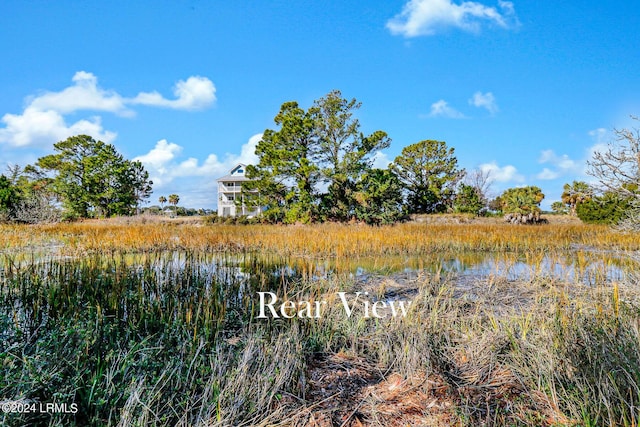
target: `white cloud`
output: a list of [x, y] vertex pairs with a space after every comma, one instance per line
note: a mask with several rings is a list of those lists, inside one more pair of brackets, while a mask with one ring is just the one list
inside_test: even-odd
[[592, 139], [593, 143], [584, 150], [584, 157], [573, 159], [566, 154], [558, 155], [553, 149], [549, 149], [541, 151], [538, 163], [547, 165], [535, 176], [539, 179], [544, 180], [552, 180], [564, 177], [568, 180], [583, 180], [589, 182], [593, 181], [593, 177], [588, 175], [588, 166], [587, 162], [592, 159], [595, 152], [603, 152], [609, 149], [608, 142], [611, 138], [611, 132], [604, 128], [598, 128], [587, 132], [588, 136]]
[[260, 133], [254, 135], [249, 139], [247, 143], [242, 146], [240, 155], [236, 162], [247, 164], [258, 164], [259, 159], [255, 152], [258, 144], [262, 139], [263, 135], [264, 134]]
[[448, 0], [410, 0], [404, 6], [402, 11], [387, 22], [386, 26], [392, 34], [407, 37], [426, 36], [433, 35], [442, 28], [453, 27], [472, 32], [479, 32], [483, 23], [493, 24], [503, 28], [510, 28], [516, 26], [518, 22], [512, 2], [498, 1], [499, 10], [495, 7], [489, 7], [477, 2], [469, 1], [464, 1], [458, 4]]
[[[258, 142], [262, 139], [262, 134], [256, 134], [243, 144], [239, 155], [227, 153], [221, 161], [216, 154], [209, 154], [202, 164], [198, 159], [192, 157], [182, 160], [177, 159], [183, 150], [181, 146], [163, 139], [157, 142], [154, 148], [147, 153], [133, 159], [141, 161], [150, 175], [150, 179], [154, 182], [154, 189], [158, 190], [163, 189], [176, 180], [182, 178], [207, 177], [209, 182], [214, 182], [216, 178], [225, 175], [236, 163], [255, 164], [258, 160], [255, 151]], [[185, 185], [180, 188], [187, 188]]]
[[545, 164], [546, 163], [552, 164], [562, 170], [569, 171], [574, 170], [579, 167], [579, 162], [573, 160], [567, 155], [558, 156], [552, 149], [542, 151], [539, 159], [539, 163]]
[[544, 150], [542, 151], [539, 159], [539, 163], [546, 163], [552, 161], [556, 156], [554, 150], [548, 149], [550, 150]]
[[167, 168], [171, 165], [171, 161], [182, 151], [182, 147], [177, 144], [168, 142], [165, 138], [157, 142], [154, 148], [146, 154], [137, 157], [133, 159], [142, 162], [146, 169], [150, 172], [151, 178], [156, 186], [162, 185], [163, 181], [163, 177], [171, 173], [171, 170]]
[[373, 161], [372, 165], [374, 168], [385, 169], [386, 169], [391, 161], [388, 157], [387, 154], [381, 151], [377, 151], [374, 155], [373, 157]]
[[584, 169], [584, 162], [573, 160], [567, 154], [557, 155], [553, 149], [542, 150], [538, 161], [542, 164], [548, 164], [552, 166], [552, 168], [546, 167], [539, 173], [535, 176], [539, 179], [544, 180], [552, 180], [570, 174], [580, 174]]
[[605, 139], [607, 135], [607, 130], [604, 128], [600, 128], [592, 130], [588, 132], [590, 137], [592, 137], [598, 143], [603, 144], [607, 142]]
[[167, 100], [157, 92], [143, 93], [138, 94], [136, 97], [129, 101], [133, 104], [137, 104], [160, 107], [189, 110], [203, 109], [213, 104], [216, 100], [216, 89], [212, 81], [205, 77], [193, 76], [184, 81], [179, 81], [174, 88], [174, 95], [178, 98], [174, 100]]
[[52, 110], [43, 111], [32, 107], [27, 107], [21, 115], [5, 114], [1, 120], [6, 126], [0, 129], [0, 143], [7, 143], [12, 147], [45, 146], [64, 139], [72, 135], [87, 134], [108, 143], [113, 141], [117, 136], [116, 132], [105, 131], [102, 126], [100, 117], [96, 116], [78, 121], [70, 125], [66, 124], [64, 118], [59, 112]]
[[58, 92], [45, 92], [39, 95], [27, 98], [27, 105], [21, 114], [6, 113], [0, 120], [4, 127], [0, 127], [0, 144], [6, 144], [11, 147], [21, 147], [34, 146], [47, 147], [56, 142], [78, 134], [87, 134], [106, 143], [116, 139], [117, 133], [103, 129], [100, 116], [91, 116], [69, 124], [65, 121], [65, 115], [82, 111], [93, 111], [108, 112], [128, 117], [136, 113], [127, 106], [139, 104], [189, 110], [200, 109], [215, 103], [215, 87], [211, 81], [204, 77], [190, 77], [185, 81], [179, 81], [174, 90], [176, 97], [175, 101], [166, 99], [156, 92], [140, 94], [134, 98], [126, 98], [112, 90], [106, 90], [99, 87], [97, 77], [90, 72], [78, 71], [72, 78], [73, 84]]
[[80, 71], [71, 79], [75, 84], [59, 92], [46, 92], [32, 100], [28, 107], [42, 111], [47, 111], [52, 110], [62, 114], [66, 114], [81, 110], [107, 111], [124, 115], [131, 115], [134, 113], [125, 107], [125, 99], [115, 92], [102, 89], [97, 86], [97, 77], [91, 73]]
[[588, 132], [588, 135], [592, 137], [596, 142], [597, 143], [605, 144], [607, 142], [606, 139], [608, 133], [607, 129], [603, 128], [598, 128]]
[[240, 154], [226, 153], [222, 160], [215, 154], [209, 154], [203, 162], [194, 157], [179, 159], [184, 149], [179, 145], [162, 139], [147, 153], [135, 158], [143, 163], [153, 182], [154, 194], [150, 200], [150, 204], [156, 204], [159, 196], [175, 193], [180, 196], [180, 206], [212, 208], [217, 204], [217, 186], [216, 179], [229, 173], [230, 169], [238, 163], [249, 164], [255, 164], [259, 161], [255, 153], [256, 146], [262, 138], [262, 134], [255, 134], [240, 148]]
[[544, 168], [541, 172], [536, 175], [536, 179], [537, 178], [541, 180], [553, 180], [559, 177], [560, 175], [557, 171], [553, 171], [548, 168]]
[[446, 101], [441, 99], [431, 105], [429, 117], [440, 117], [457, 119], [464, 118], [464, 114], [463, 114], [452, 107], [450, 107]]
[[492, 116], [499, 110], [494, 96], [490, 91], [484, 94], [478, 90], [469, 101], [469, 104], [479, 108], [485, 108]]
[[484, 173], [490, 173], [489, 178], [496, 182], [507, 182], [512, 181], [520, 183], [524, 181], [524, 177], [518, 173], [516, 168], [511, 165], [507, 165], [503, 167], [498, 166], [496, 162], [480, 164], [478, 168]]

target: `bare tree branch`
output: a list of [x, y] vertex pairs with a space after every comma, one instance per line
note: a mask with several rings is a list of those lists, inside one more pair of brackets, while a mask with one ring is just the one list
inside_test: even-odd
[[490, 190], [492, 185], [494, 181], [491, 176], [491, 170], [484, 170], [477, 168], [467, 173], [464, 179], [465, 184], [475, 188], [484, 203], [491, 197]]
[[[608, 144], [606, 151], [595, 152], [592, 159], [587, 162], [589, 168], [587, 173], [598, 180], [596, 188], [602, 192], [612, 193], [622, 199], [629, 200], [633, 210], [628, 213], [628, 217], [620, 226], [627, 230], [632, 229], [636, 231], [640, 230], [640, 130], [636, 128], [615, 130], [616, 139]], [[639, 120], [638, 117], [631, 116], [635, 120]]]

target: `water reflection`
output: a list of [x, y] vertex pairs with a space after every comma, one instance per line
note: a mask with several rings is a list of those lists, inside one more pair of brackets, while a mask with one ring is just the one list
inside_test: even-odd
[[296, 280], [316, 281], [329, 279], [334, 276], [360, 278], [370, 275], [386, 275], [422, 271], [443, 275], [450, 275], [481, 279], [489, 276], [529, 281], [537, 277], [589, 285], [624, 280], [629, 272], [638, 266], [629, 256], [623, 253], [581, 250], [581, 251], [531, 254], [473, 252], [465, 253], [434, 253], [421, 256], [349, 257], [316, 259], [305, 257], [282, 258], [274, 255], [255, 253], [229, 254], [201, 254], [194, 259], [193, 254], [175, 253], [170, 258], [160, 257], [151, 262], [159, 269], [169, 261], [174, 268], [184, 268], [193, 261], [202, 274], [215, 276], [216, 281], [243, 283], [242, 288], [253, 289], [275, 288], [285, 282]]
[[285, 261], [281, 260], [278, 265], [271, 264], [269, 259], [261, 259], [260, 255], [252, 255], [236, 264], [238, 274], [246, 274], [250, 276], [258, 272], [262, 273], [266, 271], [276, 277], [298, 277], [310, 280], [326, 279], [334, 275], [345, 275], [359, 278], [369, 275], [391, 275], [399, 273], [422, 271], [443, 275], [453, 275], [468, 278], [502, 277], [511, 280], [522, 280], [529, 281], [541, 277], [573, 283], [580, 283], [588, 285], [624, 280], [630, 271], [637, 267], [637, 263], [623, 253], [607, 253], [592, 251], [579, 251], [548, 254], [527, 255], [507, 253], [441, 253], [415, 257], [406, 257], [390, 256], [382, 258], [378, 257], [333, 258], [318, 260], [302, 258], [290, 258]]
[[[625, 252], [582, 250], [524, 254], [481, 252], [432, 253], [419, 256], [351, 257], [312, 258], [308, 257], [281, 257], [274, 254], [250, 252], [239, 253], [167, 252], [151, 252], [127, 254], [86, 256], [82, 261], [89, 262], [106, 273], [122, 267], [139, 275], [151, 274], [153, 281], [146, 285], [161, 290], [167, 282], [176, 279], [176, 271], [203, 278], [202, 284], [209, 290], [218, 283], [234, 284], [241, 294], [258, 289], [276, 288], [286, 282], [297, 280], [315, 281], [328, 279], [334, 276], [360, 278], [370, 275], [387, 275], [423, 271], [441, 275], [451, 275], [467, 278], [501, 277], [510, 280], [531, 280], [537, 277], [589, 285], [608, 282], [625, 280], [629, 272], [639, 268], [636, 262]], [[31, 254], [16, 256], [3, 255], [3, 261], [0, 265], [0, 281], [8, 269], [34, 268], [38, 264], [38, 269], [46, 274], [47, 270], [58, 263], [80, 261], [75, 257], [61, 257], [54, 254]], [[151, 294], [155, 293], [153, 289], [147, 289]]]
[[193, 328], [208, 338], [215, 336], [221, 328], [234, 328], [253, 317], [256, 291], [273, 291], [280, 295], [299, 292], [322, 293], [323, 280], [335, 277], [367, 280], [369, 275], [381, 276], [426, 271], [442, 277], [449, 275], [457, 276], [460, 284], [490, 276], [527, 281], [540, 277], [566, 282], [592, 285], [625, 280], [628, 274], [639, 270], [637, 262], [625, 253], [594, 251], [568, 252], [529, 254], [501, 253], [434, 253], [416, 257], [351, 257], [316, 259], [305, 257], [285, 258], [270, 254], [250, 252], [239, 253], [167, 252], [103, 255], [89, 255], [81, 258], [33, 257], [19, 261], [6, 255], [0, 258], [0, 323], [13, 319], [25, 331], [36, 331], [42, 325], [74, 313], [105, 319], [115, 319], [125, 325], [134, 325], [146, 334], [160, 332], [165, 324], [178, 324]]

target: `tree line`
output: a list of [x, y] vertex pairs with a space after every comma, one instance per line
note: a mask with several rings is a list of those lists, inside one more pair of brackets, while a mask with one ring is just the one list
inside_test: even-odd
[[[256, 149], [258, 164], [247, 166], [247, 176], [253, 180], [243, 185], [243, 203], [263, 209], [264, 219], [271, 222], [294, 223], [355, 220], [373, 224], [393, 223], [409, 215], [448, 212], [470, 213], [476, 215], [489, 214], [507, 214], [517, 222], [526, 219], [535, 222], [540, 220], [540, 204], [545, 196], [538, 186], [510, 188], [497, 197], [489, 198], [491, 179], [488, 173], [478, 170], [468, 172], [458, 166], [455, 150], [442, 141], [424, 140], [408, 146], [385, 168], [372, 167], [377, 151], [389, 147], [390, 139], [386, 132], [379, 130], [367, 135], [361, 132], [359, 120], [354, 115], [362, 105], [354, 99], [344, 99], [339, 91], [332, 91], [305, 110], [295, 101], [283, 103], [275, 119], [276, 129], [266, 129]], [[584, 183], [566, 184], [562, 202], [553, 203], [555, 210], [577, 214], [581, 209], [577, 207], [587, 200], [600, 206], [615, 206], [615, 211], [628, 216], [631, 211], [631, 194], [638, 185], [638, 165], [613, 165], [612, 161], [621, 153], [613, 151], [595, 158], [591, 164], [594, 175], [601, 181], [609, 178], [608, 189], [595, 199], [584, 194], [596, 194], [596, 190]], [[632, 153], [634, 144], [637, 154], [637, 139], [627, 132], [623, 133]], [[620, 170], [630, 170], [625, 180], [619, 179]], [[626, 200], [611, 196], [626, 191]]]
[[[363, 134], [355, 114], [362, 105], [356, 100], [343, 98], [341, 92], [336, 90], [315, 101], [306, 111], [294, 101], [284, 103], [275, 117], [276, 129], [267, 129], [257, 147], [258, 164], [247, 167], [247, 176], [253, 180], [243, 185], [244, 201], [252, 207], [262, 207], [266, 221], [287, 223], [355, 220], [373, 224], [393, 223], [411, 214], [450, 212], [508, 215], [514, 218], [540, 219], [540, 202], [546, 197], [538, 186], [510, 188], [497, 197], [489, 198], [491, 176], [480, 170], [468, 172], [458, 166], [455, 150], [442, 141], [424, 140], [408, 146], [385, 168], [372, 167], [376, 153], [390, 145], [390, 139], [385, 131], [378, 130], [368, 135]], [[565, 185], [562, 200], [552, 204], [553, 211], [575, 215], [587, 222], [617, 223], [625, 220], [628, 227], [638, 229], [640, 206], [640, 137], [637, 130], [616, 130], [617, 138], [605, 152], [596, 152], [589, 162], [589, 172], [595, 179], [596, 185], [578, 181]]]
[[91, 218], [133, 214], [137, 212], [142, 201], [150, 196], [153, 184], [141, 162], [128, 160], [118, 153], [113, 145], [98, 141], [87, 135], [77, 135], [54, 144], [55, 153], [39, 158], [35, 164], [24, 167], [11, 166], [7, 175], [0, 175], [0, 215], [6, 219], [29, 223], [53, 221], [63, 219]]
[[[356, 116], [361, 104], [357, 99], [345, 99], [339, 91], [335, 90], [315, 101], [306, 111], [294, 101], [284, 103], [274, 119], [277, 129], [266, 129], [256, 148], [257, 164], [247, 166], [246, 174], [251, 180], [243, 184], [243, 202], [251, 207], [262, 207], [262, 221], [288, 223], [306, 223], [328, 221], [360, 221], [369, 224], [387, 224], [402, 220], [412, 214], [454, 212], [476, 214], [507, 214], [515, 218], [539, 218], [541, 201], [546, 197], [538, 186], [509, 188], [497, 197], [490, 197], [491, 175], [481, 170], [468, 171], [459, 167], [454, 148], [447, 146], [446, 142], [426, 139], [403, 148], [400, 154], [384, 168], [373, 167], [375, 155], [390, 145], [390, 137], [381, 129], [365, 135]], [[150, 197], [153, 184], [141, 162], [126, 160], [113, 146], [81, 134], [54, 144], [55, 153], [39, 158], [34, 165], [10, 167], [6, 175], [0, 175], [0, 218], [25, 222], [37, 222], [134, 214], [139, 211], [141, 202]], [[625, 227], [640, 229], [640, 137], [637, 130], [616, 130], [617, 139], [603, 152], [597, 152], [589, 162], [589, 172], [595, 179], [596, 185], [577, 180], [564, 186], [562, 200], [551, 204], [554, 212], [575, 215], [586, 222], [625, 223]], [[176, 208], [179, 198], [173, 193], [168, 200], [163, 196], [158, 199], [163, 209], [167, 201]]]
[[[373, 168], [376, 153], [390, 145], [390, 139], [385, 131], [379, 130], [364, 135], [355, 114], [362, 104], [356, 100], [343, 98], [339, 91], [332, 91], [305, 110], [295, 101], [283, 103], [275, 118], [276, 130], [266, 129], [256, 149], [259, 163], [247, 167], [247, 175], [251, 180], [243, 185], [243, 200], [251, 207], [262, 207], [265, 220], [284, 223], [357, 220], [372, 224], [393, 223], [412, 213], [427, 213], [444, 212], [454, 207], [456, 189], [466, 172], [458, 166], [454, 150], [441, 141], [425, 140], [404, 148], [401, 154], [386, 168]], [[469, 186], [466, 190], [467, 199], [460, 209], [474, 209], [468, 207], [482, 199], [481, 189]]]

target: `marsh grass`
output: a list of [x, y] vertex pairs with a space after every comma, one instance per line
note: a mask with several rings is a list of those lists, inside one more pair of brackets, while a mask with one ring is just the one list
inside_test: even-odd
[[34, 226], [0, 225], [0, 246], [5, 252], [53, 247], [58, 254], [110, 253], [170, 250], [205, 251], [256, 251], [273, 253], [281, 257], [310, 257], [314, 258], [363, 256], [418, 255], [444, 251], [455, 252], [545, 252], [551, 250], [573, 250], [582, 248], [606, 250], [640, 250], [640, 242], [634, 234], [616, 232], [605, 226], [578, 224], [552, 224], [535, 227], [518, 227], [507, 224], [429, 224], [411, 223], [378, 227], [338, 224], [321, 224], [306, 226], [255, 225], [247, 226], [223, 225], [204, 226], [199, 224], [151, 223], [119, 224], [89, 221], [85, 223], [77, 223]]
[[[268, 289], [281, 279], [270, 272], [261, 277], [256, 269], [253, 280], [245, 280], [237, 274], [237, 269], [218, 258], [214, 261], [201, 254], [166, 254], [145, 254], [135, 260], [123, 256], [92, 256], [76, 260], [39, 260], [34, 263], [17, 265], [6, 256], [2, 267], [0, 329], [2, 337], [0, 395], [11, 400], [28, 399], [32, 401], [78, 403], [79, 409], [77, 416], [62, 416], [55, 425], [91, 425], [114, 424], [122, 417], [129, 419], [144, 419], [153, 424], [176, 425], [194, 425], [200, 418], [209, 420], [210, 414], [203, 415], [201, 408], [223, 404], [226, 396], [242, 396], [235, 391], [221, 395], [239, 365], [243, 376], [247, 373], [243, 366], [265, 367], [254, 354], [276, 352], [265, 363], [285, 360], [297, 353], [290, 348], [289, 336], [282, 338], [282, 347], [270, 348], [279, 341], [258, 338], [262, 333], [279, 334], [268, 330], [256, 330], [240, 351], [228, 339], [242, 335], [252, 314], [252, 287], [256, 282]], [[229, 407], [237, 408], [229, 416], [243, 418], [256, 411], [264, 416], [266, 403], [247, 396], [244, 403], [231, 402]], [[26, 417], [5, 419], [5, 425], [22, 422], [48, 424], [48, 415], [33, 414]], [[255, 383], [244, 392], [262, 393], [266, 390]], [[278, 390], [282, 385], [282, 379], [265, 385]]]
[[[370, 367], [362, 370], [374, 374], [362, 375], [363, 386], [356, 392], [320, 396], [329, 400], [318, 409], [314, 400], [306, 405], [316, 409], [298, 411], [297, 425], [335, 425], [340, 420], [348, 425], [480, 425], [529, 425], [635, 426], [639, 419], [640, 353], [638, 347], [638, 306], [640, 294], [632, 287], [595, 288], [560, 282], [550, 283], [543, 279], [530, 282], [514, 281], [477, 282], [477, 293], [471, 300], [456, 292], [456, 285], [447, 280], [435, 281], [430, 277], [416, 280], [419, 290], [409, 316], [403, 319], [364, 323], [359, 320], [346, 320], [336, 312], [330, 312], [320, 325], [326, 327], [318, 336], [326, 354], [347, 354]], [[341, 371], [334, 360], [327, 371]], [[347, 396], [352, 402], [343, 403]]]
[[[1, 414], [1, 425], [236, 426], [240, 425], [397, 426], [413, 425], [636, 426], [640, 418], [640, 297], [637, 261], [622, 251], [638, 250], [636, 240], [604, 228], [567, 225], [539, 226], [531, 237], [530, 228], [495, 225], [439, 225], [409, 224], [380, 228], [333, 225], [302, 227], [254, 226], [249, 227], [148, 224], [111, 225], [64, 224], [44, 227], [3, 226], [0, 265], [0, 399], [79, 404], [78, 414]], [[442, 266], [442, 253], [464, 249], [471, 253], [483, 251], [506, 252], [505, 266], [512, 266], [524, 259], [531, 269], [525, 277], [512, 277], [509, 268], [480, 277], [466, 278], [448, 274]], [[293, 300], [327, 300], [327, 307], [320, 319], [256, 319], [256, 290], [270, 290]], [[406, 317], [364, 320], [359, 310], [347, 318], [335, 293], [366, 291], [375, 299], [401, 298], [413, 301]], [[359, 277], [320, 261], [330, 256], [347, 264], [350, 258], [372, 259], [371, 269], [384, 277]], [[576, 255], [577, 275], [546, 275], [545, 263], [567, 263], [565, 249], [586, 246], [598, 250]], [[397, 256], [422, 255], [422, 261], [407, 273], [389, 275], [385, 263], [370, 255]], [[603, 273], [607, 265], [618, 263], [632, 273], [614, 282]], [[590, 283], [583, 278], [597, 260], [603, 260]], [[431, 267], [431, 255], [440, 253], [439, 266]]]

